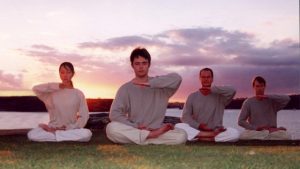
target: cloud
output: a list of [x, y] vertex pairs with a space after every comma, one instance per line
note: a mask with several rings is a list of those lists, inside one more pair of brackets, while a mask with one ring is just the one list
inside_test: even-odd
[[52, 47], [44, 45], [38, 44], [36, 45], [32, 45], [32, 48], [37, 49], [45, 50], [49, 51], [53, 51], [56, 50]]
[[18, 89], [22, 88], [22, 75], [16, 75], [4, 73], [1, 69], [0, 72], [0, 90], [9, 90]]
[[152, 37], [142, 36], [124, 36], [126, 37], [122, 37], [107, 39], [106, 41], [94, 42], [84, 42], [79, 44], [78, 47], [81, 48], [100, 48], [108, 50], [123, 50], [129, 47], [144, 46], [158, 45], [160, 42], [153, 39], [150, 38]]
[[72, 51], [63, 51], [44, 45], [33, 45], [31, 49], [24, 50], [28, 56], [36, 59], [40, 62], [58, 66], [63, 61], [70, 61], [75, 64], [84, 75], [83, 79], [93, 83], [120, 84], [126, 81], [130, 80], [133, 76], [129, 61], [129, 56], [131, 51], [138, 46], [146, 47], [149, 51], [153, 58], [151, 69], [153, 75], [165, 74], [171, 71], [175, 71], [181, 74], [184, 80], [176, 96], [181, 99], [186, 98], [189, 93], [199, 88], [198, 73], [201, 68], [206, 67], [211, 67], [215, 72], [215, 84], [226, 85], [232, 85], [237, 89], [239, 97], [252, 95], [251, 82], [253, 76], [260, 75], [266, 77], [268, 84], [268, 91], [273, 92], [296, 93], [300, 93], [300, 59], [299, 42], [288, 39], [277, 40], [263, 47], [259, 45], [259, 41], [255, 35], [239, 31], [230, 31], [219, 28], [192, 28], [190, 29], [181, 29], [171, 30], [152, 35], [128, 36], [112, 38], [101, 41], [92, 41], [82, 42], [78, 44], [76, 52]]
[[192, 29], [181, 29], [168, 31], [155, 35], [131, 36], [112, 38], [105, 41], [93, 42], [84, 42], [79, 44], [79, 48], [100, 48], [109, 50], [113, 50], [117, 49], [121, 50], [138, 46], [144, 46], [148, 48], [155, 47], [158, 51], [154, 53], [160, 57], [159, 62], [164, 64], [171, 65], [197, 66], [211, 64], [233, 64], [273, 66], [284, 65], [291, 65], [298, 66], [300, 63], [299, 54], [299, 42], [295, 42], [291, 40], [274, 41], [273, 43], [269, 44], [269, 47], [257, 47], [258, 40], [251, 34], [238, 31], [227, 31], [220, 28], [196, 28]]
[[84, 55], [80, 53], [80, 51], [75, 52], [73, 51], [65, 51], [45, 45], [38, 44], [40, 45], [32, 45], [30, 49], [19, 49], [19, 51], [24, 52], [26, 56], [34, 59], [39, 62], [43, 65], [43, 71], [39, 72], [41, 74], [35, 76], [39, 78], [41, 77], [46, 79], [36, 79], [39, 81], [45, 81], [52, 73], [51, 77], [53, 76], [53, 72], [48, 72], [50, 71], [57, 70], [60, 64], [66, 61], [70, 62], [74, 65], [75, 69], [76, 76], [79, 75], [80, 79], [89, 83], [96, 83], [94, 84], [104, 83], [108, 85], [115, 83], [120, 83], [126, 76], [119, 75], [121, 74], [130, 71], [130, 67], [120, 67], [125, 63], [119, 62], [121, 60], [112, 60], [110, 54], [109, 56], [105, 55], [96, 55], [96, 57], [94, 53]]

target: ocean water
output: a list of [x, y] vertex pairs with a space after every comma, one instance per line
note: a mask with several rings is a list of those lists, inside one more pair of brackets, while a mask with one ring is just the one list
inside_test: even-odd
[[[32, 128], [36, 127], [40, 123], [48, 123], [49, 119], [48, 113], [44, 112], [0, 112], [0, 129], [17, 129]], [[282, 110], [278, 112], [277, 120], [278, 126], [282, 126], [286, 128], [292, 135], [293, 139], [300, 140], [300, 110]], [[227, 109], [224, 113], [223, 123], [225, 127], [233, 127], [239, 130], [239, 131], [243, 131], [244, 129], [238, 126], [237, 121], [240, 110], [236, 109]], [[177, 109], [167, 109], [166, 115], [169, 116], [180, 117], [183, 110]]]
[[[279, 128], [281, 126], [284, 127], [292, 134], [292, 138], [298, 140], [300, 140], [300, 110], [282, 110], [278, 112], [277, 119], [277, 124]], [[224, 113], [223, 123], [225, 127], [232, 127], [238, 129], [239, 131], [243, 131], [244, 129], [237, 125], [240, 110], [238, 109], [226, 109]], [[166, 115], [171, 116], [180, 117], [182, 112], [182, 110], [178, 109], [168, 109]]]

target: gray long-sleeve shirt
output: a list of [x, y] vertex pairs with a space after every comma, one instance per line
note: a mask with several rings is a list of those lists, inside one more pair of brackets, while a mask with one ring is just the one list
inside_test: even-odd
[[235, 90], [233, 88], [229, 87], [222, 86], [222, 87], [213, 86], [211, 89], [211, 93], [207, 96], [203, 95], [200, 91], [197, 91], [189, 95], [184, 107], [181, 120], [183, 121], [181, 122], [187, 123], [191, 126], [195, 128], [198, 128], [201, 123], [207, 124], [208, 127], [212, 129], [223, 125], [223, 117], [225, 106], [229, 104], [233, 98], [235, 94]]
[[111, 106], [109, 117], [111, 121], [117, 121], [131, 126], [136, 127], [141, 124], [147, 126], [148, 128], [155, 129], [160, 128], [163, 122], [169, 98], [176, 92], [180, 85], [182, 80], [181, 76], [175, 73], [171, 73], [166, 75], [154, 77], [150, 77], [149, 80], [150, 87], [143, 87], [133, 84], [132, 81], [126, 83], [120, 87], [116, 95], [116, 97]]
[[41, 101], [43, 101], [49, 113], [49, 118], [50, 120], [48, 125], [51, 127], [59, 127], [66, 126], [66, 129], [70, 129], [83, 128], [86, 124], [88, 120], [89, 116], [89, 112], [87, 104], [85, 98], [84, 94], [78, 89], [59, 89], [59, 83], [45, 83], [47, 84], [42, 84], [34, 86], [33, 89], [34, 92]]
[[251, 130], [256, 130], [258, 126], [259, 127], [266, 126], [270, 126], [277, 127], [277, 112], [286, 106], [290, 100], [290, 97], [286, 95], [268, 95], [266, 99], [260, 100], [256, 99], [256, 97], [252, 97], [245, 100], [242, 106], [238, 121], [238, 124], [246, 129]]

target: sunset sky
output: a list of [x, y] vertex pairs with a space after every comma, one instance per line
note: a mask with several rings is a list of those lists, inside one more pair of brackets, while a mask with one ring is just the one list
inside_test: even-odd
[[130, 53], [135, 47], [140, 46], [147, 48], [152, 57], [152, 64], [150, 70], [150, 75], [155, 76], [177, 71], [183, 78], [183, 81], [177, 93], [172, 97], [172, 101], [184, 101], [189, 94], [199, 88], [198, 72], [201, 68], [210, 67], [215, 71], [214, 85], [230, 85], [237, 89], [237, 97], [248, 97], [252, 95], [251, 79], [256, 75], [262, 75], [267, 81], [267, 93], [290, 94], [300, 93], [300, 57], [299, 34], [299, 0], [183, 0], [58, 0], [0, 0], [0, 7], [0, 96], [19, 95], [33, 95], [31, 89], [34, 84], [49, 82], [59, 82], [58, 68], [59, 64], [67, 60], [74, 64], [76, 73], [74, 80], [75, 86], [83, 91], [87, 98], [114, 98], [117, 90], [121, 85], [134, 77], [129, 58]]

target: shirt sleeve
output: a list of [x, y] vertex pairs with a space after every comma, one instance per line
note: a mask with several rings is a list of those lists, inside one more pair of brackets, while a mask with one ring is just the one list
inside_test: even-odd
[[276, 112], [282, 109], [289, 103], [290, 99], [290, 97], [286, 95], [268, 95], [268, 98], [271, 99], [273, 108], [274, 108]]
[[242, 106], [240, 114], [238, 120], [238, 124], [242, 127], [249, 130], [256, 130], [255, 126], [251, 125], [248, 121], [248, 120], [250, 116], [250, 107], [248, 101], [249, 100], [245, 100]]
[[163, 89], [166, 94], [170, 97], [176, 92], [179, 87], [181, 83], [182, 79], [180, 75], [176, 73], [170, 73], [170, 74], [159, 76], [154, 77], [149, 80], [150, 87], [153, 88], [159, 88]]
[[182, 119], [181, 117], [182, 122], [186, 123], [195, 128], [198, 129], [198, 128], [200, 124], [200, 123], [196, 121], [193, 117], [193, 109], [192, 102], [193, 98], [192, 95], [190, 95], [187, 100], [184, 106], [182, 114]]
[[214, 86], [211, 88], [211, 92], [214, 93], [221, 95], [222, 97], [223, 102], [225, 106], [229, 104], [232, 100], [236, 93], [235, 89], [231, 88], [233, 87], [225, 86]]
[[33, 91], [40, 100], [44, 102], [46, 106], [50, 105], [51, 104], [51, 100], [49, 98], [51, 94], [52, 93], [56, 91], [60, 90], [59, 85], [59, 83], [47, 83], [43, 84], [37, 85], [32, 88]]
[[110, 110], [109, 117], [111, 121], [116, 121], [127, 125], [132, 126], [137, 128], [138, 126], [137, 124], [132, 122], [128, 119], [129, 105], [129, 95], [127, 94], [126, 87], [125, 89], [123, 85], [118, 91], [114, 100], [111, 106]]
[[89, 118], [89, 112], [88, 107], [84, 94], [81, 92], [79, 92], [80, 102], [78, 113], [77, 120], [75, 124], [70, 124], [72, 125], [67, 126], [67, 129], [71, 129], [80, 128], [86, 127], [85, 126]]

